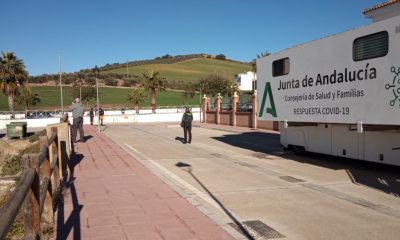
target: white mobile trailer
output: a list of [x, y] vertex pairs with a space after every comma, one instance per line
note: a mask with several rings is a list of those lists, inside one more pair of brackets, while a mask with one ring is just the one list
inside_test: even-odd
[[293, 47], [257, 60], [259, 120], [280, 121], [281, 143], [284, 147], [350, 158], [400, 166], [400, 15], [382, 21]]

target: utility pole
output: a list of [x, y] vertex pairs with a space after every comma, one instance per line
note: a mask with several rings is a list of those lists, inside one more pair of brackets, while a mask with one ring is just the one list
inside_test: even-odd
[[60, 88], [61, 104], [61, 110], [64, 115], [63, 102], [63, 97], [62, 82], [62, 78], [61, 63], [61, 54], [59, 54], [59, 76]]
[[128, 59], [126, 62], [126, 78], [128, 81]]
[[98, 80], [99, 69], [96, 64], [95, 67], [93, 70], [95, 75], [96, 85], [96, 92], [97, 106], [98, 122], [98, 132], [101, 132], [100, 127], [100, 119], [99, 108], [100, 110], [99, 103], [99, 89], [98, 91], [99, 86], [97, 85], [99, 85]]

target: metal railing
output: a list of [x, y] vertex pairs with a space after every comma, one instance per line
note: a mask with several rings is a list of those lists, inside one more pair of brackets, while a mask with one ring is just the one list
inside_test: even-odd
[[[23, 208], [24, 220], [24, 239], [38, 239], [40, 235], [40, 231], [41, 219], [49, 223], [54, 223], [53, 197], [57, 191], [55, 191], [61, 184], [59, 160], [64, 158], [59, 153], [57, 126], [51, 129], [51, 136], [49, 139], [45, 136], [39, 137], [40, 147], [40, 152], [37, 154], [25, 154], [22, 159], [22, 163], [24, 168], [20, 181], [5, 204], [0, 210], [0, 239], [4, 239], [14, 222], [17, 215], [21, 208]], [[49, 149], [52, 149], [52, 155], [49, 154]]]

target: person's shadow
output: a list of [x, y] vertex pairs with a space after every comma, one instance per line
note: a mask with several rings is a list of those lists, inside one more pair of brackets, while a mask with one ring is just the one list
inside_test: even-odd
[[86, 135], [85, 134], [84, 139], [85, 142], [90, 139], [94, 137], [91, 135]]
[[180, 143], [185, 143], [184, 138], [182, 137], [177, 137], [179, 136], [175, 137], [175, 140], [182, 142]]

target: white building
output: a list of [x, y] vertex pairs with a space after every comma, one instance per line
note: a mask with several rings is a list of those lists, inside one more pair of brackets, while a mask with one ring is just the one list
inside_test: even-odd
[[368, 18], [375, 22], [381, 21], [386, 19], [400, 15], [400, 0], [388, 0], [388, 1], [381, 3], [370, 8], [364, 9], [363, 13], [367, 19]]
[[249, 71], [245, 73], [240, 73], [236, 75], [235, 76], [235, 82], [238, 86], [241, 91], [255, 91], [257, 88], [256, 82], [257, 78], [256, 73], [251, 71]]

